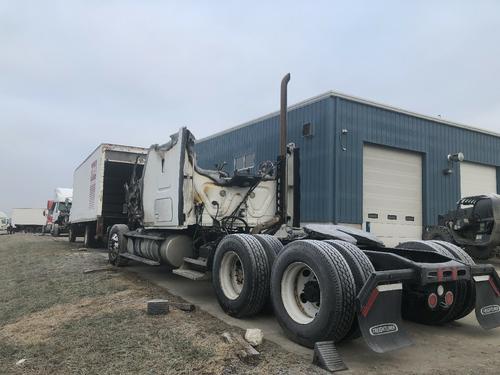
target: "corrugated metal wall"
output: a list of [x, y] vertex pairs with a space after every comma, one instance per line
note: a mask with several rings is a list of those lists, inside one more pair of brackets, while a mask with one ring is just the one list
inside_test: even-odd
[[335, 218], [340, 222], [360, 223], [362, 218], [362, 189], [363, 173], [362, 156], [364, 143], [371, 143], [419, 152], [423, 157], [423, 204], [424, 224], [434, 224], [439, 214], [453, 208], [460, 197], [460, 167], [454, 163], [452, 175], [444, 175], [442, 170], [448, 167], [447, 155], [457, 152], [463, 152], [467, 161], [500, 166], [500, 138], [490, 135], [427, 120], [409, 115], [367, 105], [337, 97], [333, 98], [336, 130], [339, 137], [342, 128], [348, 129], [348, 133], [346, 137], [347, 151], [336, 148], [336, 174], [337, 178], [336, 193], [338, 204]]
[[[500, 167], [500, 138], [495, 136], [444, 124], [340, 97], [330, 96], [289, 111], [289, 141], [295, 142], [301, 148], [301, 213], [303, 222], [327, 222], [362, 223], [363, 143], [370, 143], [419, 152], [423, 158], [423, 202], [424, 225], [435, 223], [439, 214], [453, 208], [460, 195], [460, 169], [455, 163], [453, 175], [444, 175], [442, 171], [448, 166], [446, 157], [449, 153], [464, 152], [466, 160]], [[228, 172], [234, 168], [234, 158], [255, 151], [257, 164], [265, 160], [275, 160], [278, 152], [279, 132], [279, 117], [275, 115], [198, 143], [196, 148], [200, 165], [205, 168], [213, 168], [215, 163], [228, 162]], [[304, 138], [302, 134], [302, 125], [309, 122], [313, 125], [313, 136]], [[342, 136], [342, 129], [347, 129], [347, 134]], [[346, 152], [341, 149], [345, 144]]]

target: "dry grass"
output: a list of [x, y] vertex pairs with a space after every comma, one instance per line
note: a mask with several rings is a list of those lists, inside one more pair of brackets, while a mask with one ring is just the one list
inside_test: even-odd
[[[177, 299], [164, 290], [125, 272], [101, 272], [82, 274], [84, 269], [105, 266], [105, 259], [100, 254], [71, 250], [70, 243], [45, 237], [17, 235], [0, 237], [0, 374], [143, 374], [233, 374], [262, 373], [280, 374], [321, 373], [302, 359], [283, 351], [267, 341], [259, 349], [262, 354], [260, 362], [248, 365], [238, 359], [234, 348], [221, 339], [221, 332], [235, 329], [200, 311], [188, 313], [173, 309], [168, 315], [152, 317], [145, 314], [145, 301], [152, 298]], [[22, 366], [14, 365], [21, 358], [27, 358]]]

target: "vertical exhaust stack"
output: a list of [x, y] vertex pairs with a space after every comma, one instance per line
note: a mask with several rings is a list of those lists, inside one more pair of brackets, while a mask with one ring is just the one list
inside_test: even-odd
[[282, 224], [286, 224], [288, 220], [286, 203], [286, 176], [287, 170], [286, 165], [287, 143], [287, 86], [291, 77], [289, 72], [283, 78], [281, 82], [281, 94], [280, 101], [281, 99], [280, 112], [280, 152], [279, 156], [280, 162], [280, 175], [278, 176], [280, 181], [279, 186], [279, 211]]
[[280, 115], [280, 157], [284, 160], [286, 156], [287, 136], [287, 86], [289, 81], [291, 77], [290, 72], [283, 77], [281, 84], [281, 95], [280, 100], [281, 98]]

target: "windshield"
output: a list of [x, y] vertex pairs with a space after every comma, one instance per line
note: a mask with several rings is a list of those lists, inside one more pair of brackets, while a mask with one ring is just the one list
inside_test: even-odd
[[68, 203], [63, 202], [59, 202], [58, 207], [59, 211], [65, 212], [69, 212], [71, 208], [71, 202], [66, 202]]

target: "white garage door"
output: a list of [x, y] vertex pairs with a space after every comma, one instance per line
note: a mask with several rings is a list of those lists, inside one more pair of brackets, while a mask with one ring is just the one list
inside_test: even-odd
[[400, 242], [408, 240], [421, 239], [422, 231], [422, 159], [421, 154], [383, 147], [369, 145], [365, 145], [363, 153], [363, 220], [364, 228], [368, 229], [382, 240], [388, 246], [395, 246]]
[[497, 193], [497, 184], [496, 167], [483, 165], [469, 162], [461, 162], [460, 165], [461, 189], [461, 197], [473, 196], [488, 193]]

